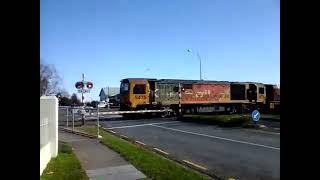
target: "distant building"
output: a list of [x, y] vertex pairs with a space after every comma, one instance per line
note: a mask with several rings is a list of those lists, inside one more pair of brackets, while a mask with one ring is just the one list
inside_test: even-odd
[[118, 87], [105, 87], [107, 88], [102, 88], [99, 94], [100, 100], [101, 101], [107, 101], [108, 99], [108, 97], [114, 96], [118, 94], [120, 94], [120, 88]]

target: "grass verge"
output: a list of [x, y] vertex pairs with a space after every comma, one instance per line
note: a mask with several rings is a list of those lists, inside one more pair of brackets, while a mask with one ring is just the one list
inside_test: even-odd
[[250, 115], [242, 114], [235, 114], [231, 115], [183, 115], [180, 119], [180, 120], [187, 121], [198, 122], [203, 123], [214, 124], [226, 127], [231, 126], [243, 126], [249, 123], [250, 123], [251, 119]]
[[80, 162], [72, 151], [71, 147], [69, 146], [65, 143], [59, 142], [59, 149], [58, 156], [54, 158], [52, 158], [45, 169], [40, 177], [40, 180], [87, 180], [89, 179], [86, 174], [84, 170], [82, 168]]
[[266, 120], [271, 121], [280, 122], [280, 115], [276, 114], [261, 114], [261, 118], [259, 119], [264, 120]]
[[[206, 176], [184, 167], [174, 162], [164, 158], [157, 154], [151, 151], [142, 148], [136, 145], [115, 136], [101, 129], [100, 134], [103, 138], [102, 143], [120, 154], [127, 160], [132, 163], [135, 167], [141, 171], [148, 177], [154, 180], [199, 180], [210, 179]], [[80, 127], [79, 130], [95, 135], [97, 130], [96, 128], [90, 127]]]

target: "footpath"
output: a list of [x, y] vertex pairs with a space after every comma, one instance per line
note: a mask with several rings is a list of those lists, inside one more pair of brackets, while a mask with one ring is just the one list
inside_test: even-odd
[[134, 180], [143, 179], [147, 177], [135, 168], [135, 167], [124, 159], [117, 153], [113, 151], [107, 147], [101, 144], [98, 139], [86, 137], [59, 130], [59, 141], [66, 142], [71, 146], [74, 152], [80, 161], [82, 166], [85, 170], [90, 180]]

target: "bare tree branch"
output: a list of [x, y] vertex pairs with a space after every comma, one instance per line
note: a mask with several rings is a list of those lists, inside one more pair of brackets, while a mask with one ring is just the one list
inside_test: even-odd
[[61, 79], [57, 72], [57, 71], [53, 65], [42, 64], [41, 62], [40, 67], [40, 96], [45, 95], [55, 95], [64, 90], [60, 87], [61, 83]]

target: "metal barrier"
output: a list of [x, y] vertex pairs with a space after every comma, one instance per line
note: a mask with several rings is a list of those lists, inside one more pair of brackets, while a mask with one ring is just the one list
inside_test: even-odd
[[103, 112], [99, 112], [99, 109], [100, 109], [99, 107], [95, 108], [90, 108], [82, 107], [84, 108], [78, 107], [58, 107], [61, 109], [67, 109], [72, 110], [71, 114], [79, 114], [87, 116], [89, 115], [92, 116], [98, 116], [98, 114], [96, 113], [93, 112], [95, 111], [100, 113], [99, 114], [100, 115], [111, 115], [118, 114], [116, 115], [126, 114], [130, 114], [147, 113], [154, 113], [165, 112], [163, 113], [169, 112], [173, 112], [173, 110], [172, 109], [154, 110], [146, 110], [128, 111], [117, 111]]
[[[83, 125], [86, 120], [88, 120], [88, 116], [92, 118], [90, 119], [97, 120], [98, 124], [99, 122], [99, 112], [98, 114], [99, 108], [79, 107], [60, 106], [59, 109], [59, 125], [60, 127], [64, 127], [71, 128], [73, 132], [75, 128], [75, 127]], [[98, 138], [99, 136], [99, 131], [98, 133]]]
[[98, 127], [97, 135], [98, 137], [102, 137], [99, 135], [99, 129], [100, 125], [99, 123], [100, 119], [100, 115], [118, 115], [127, 114], [148, 113], [161, 113], [159, 112], [167, 113], [174, 112], [170, 109], [156, 110], [149, 110], [129, 111], [120, 111], [100, 112], [101, 108], [97, 107], [98, 108], [86, 107], [76, 107], [60, 106], [59, 109], [59, 126], [64, 126], [68, 128], [72, 127], [72, 131], [74, 131], [75, 126], [83, 125], [85, 121], [90, 120], [96, 120], [97, 122], [97, 129]]

